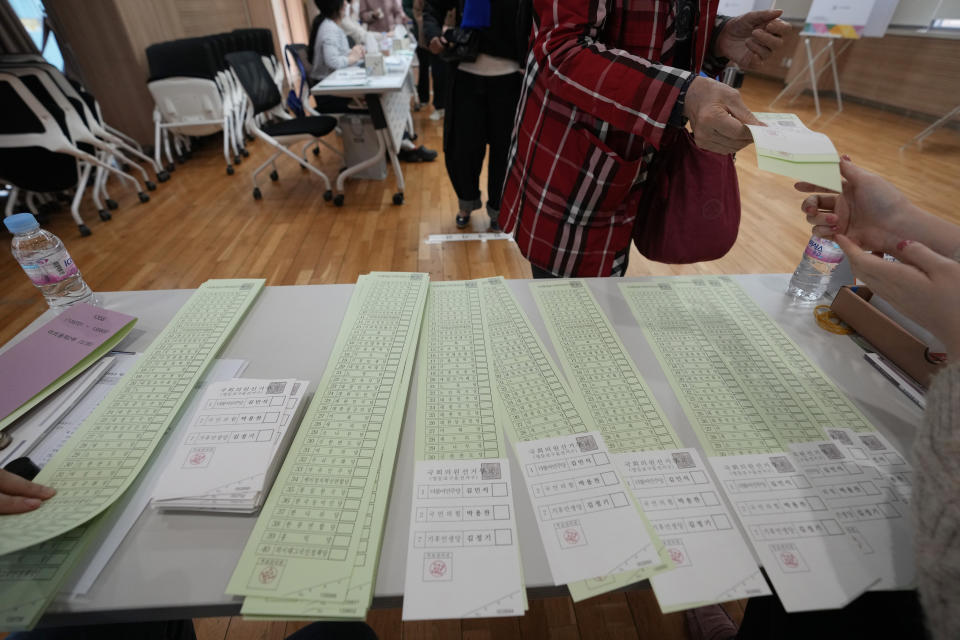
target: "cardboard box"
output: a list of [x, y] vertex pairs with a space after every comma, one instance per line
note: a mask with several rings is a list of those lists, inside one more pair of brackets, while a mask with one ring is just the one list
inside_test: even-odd
[[925, 388], [929, 387], [930, 377], [946, 364], [932, 356], [929, 347], [879, 310], [869, 303], [873, 295], [872, 291], [864, 286], [853, 287], [844, 286], [838, 292], [830, 307], [835, 314], [871, 344], [880, 353], [917, 381]]

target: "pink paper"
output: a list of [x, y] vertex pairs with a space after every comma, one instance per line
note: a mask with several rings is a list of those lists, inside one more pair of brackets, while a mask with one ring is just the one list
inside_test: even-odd
[[29, 336], [0, 355], [0, 419], [6, 417], [92, 353], [113, 335], [136, 318], [126, 314], [110, 311], [84, 303], [76, 303], [35, 331]]

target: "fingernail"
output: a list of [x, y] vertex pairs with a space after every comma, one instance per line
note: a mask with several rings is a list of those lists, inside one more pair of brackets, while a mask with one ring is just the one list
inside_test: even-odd
[[912, 244], [914, 242], [911, 240], [901, 240], [897, 245], [897, 249], [898, 251], [902, 251], [908, 246]]
[[841, 156], [843, 160], [850, 161], [852, 161], [851, 157], [849, 155], [845, 154], [844, 154]]
[[38, 499], [34, 498], [24, 498], [23, 501], [25, 506], [30, 509], [35, 509], [39, 507], [42, 503], [42, 501]]
[[41, 491], [41, 495], [47, 498], [51, 497], [56, 494], [56, 490], [52, 487], [44, 486]]
[[838, 217], [834, 214], [827, 214], [825, 217], [825, 221], [829, 224], [833, 224], [837, 222], [838, 221]]
[[830, 227], [831, 231], [836, 232], [840, 231], [840, 227], [835, 225]]

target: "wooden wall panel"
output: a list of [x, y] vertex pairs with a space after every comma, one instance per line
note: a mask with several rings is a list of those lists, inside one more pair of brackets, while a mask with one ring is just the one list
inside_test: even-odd
[[183, 30], [185, 37], [194, 37], [241, 28], [246, 28], [250, 26], [250, 19], [246, 1], [230, 0], [173, 0], [173, 4]]
[[62, 46], [73, 53], [80, 69], [81, 79], [97, 97], [108, 122], [145, 144], [153, 144], [152, 98], [145, 84], [149, 74], [145, 50], [151, 44], [173, 39], [196, 36], [248, 27], [269, 28], [273, 33], [277, 55], [281, 54], [270, 0], [98, 0], [94, 3], [77, 0], [44, 0]]
[[153, 102], [145, 84], [146, 74], [138, 59], [124, 20], [117, 3], [112, 1], [80, 2], [73, 0], [45, 0], [45, 7], [54, 24], [61, 46], [69, 49], [77, 61], [83, 82], [98, 99], [107, 122], [143, 142], [152, 142], [153, 130], [151, 117]]
[[[843, 94], [881, 105], [938, 118], [960, 104], [960, 39], [895, 35], [888, 35], [883, 38], [867, 38], [851, 43], [838, 61], [841, 90]], [[803, 41], [798, 35], [799, 29], [795, 30], [778, 53], [753, 74], [789, 81], [802, 72], [807, 60]], [[833, 91], [832, 77], [828, 70], [821, 75], [818, 85], [821, 90]], [[823, 46], [825, 41], [814, 37], [811, 42], [815, 55]], [[825, 53], [818, 62], [818, 69], [828, 58]], [[842, 47], [844, 41], [836, 41], [835, 46]], [[779, 109], [782, 103], [778, 103], [775, 108]]]

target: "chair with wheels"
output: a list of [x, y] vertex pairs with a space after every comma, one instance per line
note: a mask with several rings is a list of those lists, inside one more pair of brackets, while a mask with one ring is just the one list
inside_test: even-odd
[[270, 112], [278, 114], [283, 113], [282, 98], [273, 77], [264, 64], [260, 55], [252, 50], [226, 54], [227, 61], [237, 76], [249, 99], [249, 114], [247, 118], [247, 127], [256, 136], [274, 147], [276, 151], [253, 172], [253, 197], [259, 200], [263, 196], [256, 178], [268, 166], [274, 168], [269, 177], [275, 182], [279, 177], [275, 162], [280, 155], [284, 154], [295, 160], [299, 165], [319, 176], [325, 185], [324, 199], [330, 201], [333, 196], [330, 180], [326, 175], [287, 147], [295, 144], [321, 138], [335, 129], [337, 120], [328, 116], [314, 116], [295, 118], [290, 116], [262, 125], [257, 125], [256, 116]]

